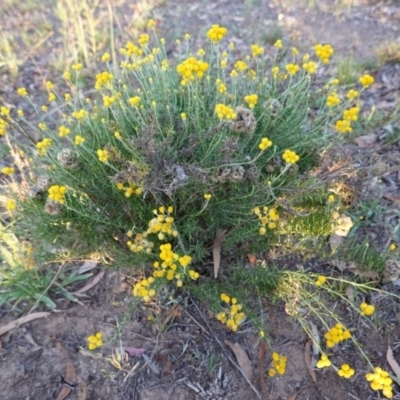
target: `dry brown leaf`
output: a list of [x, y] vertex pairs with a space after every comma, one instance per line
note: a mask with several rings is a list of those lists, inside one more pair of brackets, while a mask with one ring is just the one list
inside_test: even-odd
[[63, 386], [56, 399], [57, 400], [63, 400], [70, 394], [71, 390], [71, 388], [67, 386]]
[[82, 294], [89, 290], [93, 287], [98, 283], [100, 282], [100, 281], [103, 277], [105, 273], [105, 271], [103, 270], [89, 281], [85, 286], [80, 289], [76, 291], [71, 293], [73, 295], [77, 295]]
[[98, 262], [96, 261], [86, 261], [78, 270], [78, 274], [82, 274], [90, 271], [94, 269], [98, 264]]
[[304, 358], [305, 364], [307, 369], [315, 384], [317, 383], [316, 375], [315, 371], [311, 368], [311, 343], [309, 342], [307, 342], [305, 347]]
[[302, 389], [301, 387], [296, 393], [288, 397], [286, 400], [295, 400], [298, 394], [299, 394]]
[[390, 201], [395, 202], [400, 201], [400, 196], [398, 196], [388, 193], [386, 193], [382, 196], [385, 198]]
[[[77, 377], [74, 366], [73, 365], [70, 361], [67, 361], [66, 368], [66, 370], [64, 378], [66, 382], [72, 385], [76, 383], [77, 379]], [[63, 386], [56, 399], [57, 400], [63, 400], [68, 396], [71, 391], [71, 387], [69, 386]]]
[[157, 366], [154, 361], [150, 360], [152, 359], [144, 353], [143, 352], [142, 356], [148, 366], [155, 374], [159, 375], [160, 373], [160, 372]]
[[67, 361], [66, 368], [65, 376], [65, 380], [69, 383], [75, 384], [77, 380], [77, 377], [75, 369], [73, 365], [70, 361]]
[[354, 142], [359, 146], [357, 147], [364, 148], [369, 147], [376, 142], [378, 137], [377, 135], [372, 133], [372, 134], [360, 136], [354, 139]]
[[264, 367], [266, 348], [266, 344], [265, 340], [260, 340], [260, 343], [258, 355], [258, 370], [259, 376], [258, 374], [259, 382], [259, 387], [261, 394], [263, 393], [264, 389], [264, 370], [263, 365]]
[[223, 230], [219, 229], [215, 237], [213, 245], [213, 253], [214, 273], [214, 278], [217, 278], [220, 266], [221, 252], [221, 250], [222, 244], [226, 237], [226, 230]]
[[231, 349], [235, 355], [235, 356], [240, 367], [248, 379], [250, 381], [251, 381], [253, 372], [252, 369], [251, 363], [246, 353], [238, 343], [233, 344], [229, 341], [225, 339], [224, 343], [231, 348]]
[[400, 377], [400, 367], [396, 360], [394, 359], [393, 352], [390, 346], [388, 348], [386, 357], [389, 364], [395, 374], [399, 379]]
[[2, 327], [0, 327], [0, 336], [1, 336], [5, 333], [13, 329], [18, 327], [23, 324], [39, 318], [41, 318], [49, 316], [51, 314], [48, 312], [36, 312], [20, 318], [7, 324]]

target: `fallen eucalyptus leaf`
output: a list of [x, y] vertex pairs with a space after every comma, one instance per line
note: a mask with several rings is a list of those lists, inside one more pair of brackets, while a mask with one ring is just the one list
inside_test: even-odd
[[246, 353], [238, 343], [233, 344], [229, 341], [225, 339], [224, 343], [231, 348], [231, 349], [235, 355], [235, 356], [240, 367], [248, 379], [251, 381], [253, 372], [252, 369], [251, 363]]
[[5, 333], [13, 329], [18, 327], [23, 324], [39, 318], [41, 318], [49, 316], [51, 314], [48, 312], [36, 312], [17, 319], [7, 324], [2, 327], [0, 327], [0, 336], [1, 336]]
[[311, 343], [309, 342], [307, 342], [305, 348], [304, 357], [304, 361], [307, 369], [315, 384], [317, 383], [316, 374], [314, 370], [312, 369], [311, 364]]
[[359, 146], [357, 147], [364, 148], [369, 147], [376, 142], [378, 137], [376, 134], [372, 133], [372, 134], [360, 136], [354, 139], [354, 142]]
[[213, 244], [213, 253], [214, 273], [214, 278], [217, 278], [220, 266], [221, 252], [221, 250], [222, 244], [226, 237], [226, 230], [219, 229], [215, 237]]
[[393, 371], [397, 377], [398, 378], [400, 378], [400, 367], [396, 360], [394, 359], [393, 352], [390, 346], [388, 348], [386, 357], [389, 364]]

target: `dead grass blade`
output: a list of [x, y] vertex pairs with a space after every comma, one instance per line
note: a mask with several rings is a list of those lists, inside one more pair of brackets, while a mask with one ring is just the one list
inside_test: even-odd
[[305, 364], [307, 369], [315, 384], [317, 383], [316, 375], [315, 371], [311, 368], [311, 343], [309, 342], [307, 342], [305, 347], [304, 358]]
[[219, 269], [220, 267], [221, 251], [222, 244], [226, 237], [226, 230], [219, 229], [215, 237], [212, 248], [213, 248], [213, 253], [214, 273], [215, 280], [218, 276]]
[[264, 391], [264, 370], [263, 368], [265, 359], [266, 349], [266, 344], [265, 340], [260, 340], [260, 343], [258, 355], [258, 372], [259, 388], [262, 395]]
[[144, 353], [143, 352], [142, 356], [144, 360], [150, 369], [157, 375], [161, 374], [158, 368], [155, 363], [155, 362], [152, 361], [151, 358]]
[[13, 329], [18, 327], [23, 324], [39, 318], [48, 317], [52, 313], [46, 312], [36, 312], [20, 318], [7, 324], [2, 327], [0, 327], [0, 336], [1, 336], [5, 333]]
[[394, 359], [393, 352], [390, 346], [388, 346], [387, 354], [386, 357], [389, 364], [396, 376], [400, 379], [400, 367], [396, 360]]
[[77, 295], [82, 294], [89, 290], [97, 284], [98, 284], [103, 277], [105, 273], [105, 271], [102, 271], [90, 280], [85, 286], [80, 289], [76, 291], [71, 293], [73, 295]]
[[229, 347], [230, 347], [234, 354], [240, 367], [248, 379], [251, 381], [253, 372], [252, 369], [251, 363], [246, 353], [238, 343], [232, 344], [230, 341], [226, 340], [223, 342]]

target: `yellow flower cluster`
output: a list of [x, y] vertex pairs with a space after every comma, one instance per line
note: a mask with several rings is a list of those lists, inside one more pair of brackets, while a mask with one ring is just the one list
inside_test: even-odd
[[359, 107], [352, 107], [352, 108], [344, 110], [343, 115], [343, 119], [349, 121], [356, 121], [358, 120], [358, 116], [360, 109]]
[[267, 225], [269, 229], [275, 229], [276, 227], [276, 223], [279, 219], [279, 215], [276, 209], [274, 208], [270, 208], [270, 210], [267, 206], [263, 206], [262, 209], [260, 207], [256, 207], [251, 211], [258, 216], [261, 226], [259, 229], [259, 234], [261, 235], [265, 235], [266, 233], [266, 227]]
[[1, 170], [2, 173], [6, 175], [10, 175], [14, 174], [15, 170], [15, 168], [11, 167], [3, 167]]
[[106, 107], [110, 107], [114, 104], [117, 99], [117, 96], [103, 96], [103, 105]]
[[52, 140], [48, 138], [44, 138], [43, 140], [39, 141], [36, 145], [36, 147], [38, 151], [39, 156], [44, 156], [46, 153], [48, 149], [52, 144]]
[[8, 124], [4, 119], [0, 118], [0, 136], [4, 136], [6, 135], [6, 131]]
[[368, 88], [370, 86], [374, 83], [374, 79], [371, 75], [367, 74], [366, 74], [361, 77], [360, 77], [359, 81], [363, 87]]
[[66, 186], [54, 185], [52, 185], [48, 190], [49, 195], [49, 199], [53, 201], [62, 204], [66, 203], [64, 198], [67, 191], [67, 190]]
[[246, 71], [248, 67], [247, 63], [241, 60], [239, 60], [234, 64], [234, 68], [239, 71]]
[[125, 187], [123, 183], [119, 183], [116, 185], [118, 189], [124, 191], [125, 197], [130, 198], [133, 194], [137, 195], [141, 195], [143, 192], [143, 188], [139, 186], [135, 185], [131, 183]]
[[294, 151], [287, 149], [286, 149], [283, 154], [282, 157], [283, 160], [289, 164], [295, 164], [300, 158]]
[[332, 348], [337, 344], [343, 341], [348, 339], [352, 336], [350, 331], [344, 329], [342, 325], [338, 323], [332, 328], [324, 335], [326, 342], [327, 347]]
[[181, 85], [185, 86], [197, 78], [202, 78], [209, 67], [209, 64], [193, 57], [189, 57], [189, 58], [185, 60], [177, 66], [177, 72], [182, 76]]
[[332, 365], [332, 364], [327, 355], [326, 354], [322, 354], [320, 360], [316, 363], [316, 367], [321, 369], [322, 368], [328, 367]]
[[[151, 252], [154, 247], [154, 243], [146, 239], [148, 235], [147, 232], [145, 232], [141, 234], [136, 234], [134, 239], [132, 243], [132, 241], [128, 241], [127, 244], [129, 248], [132, 252], [139, 253], [139, 252], [144, 251], [147, 253], [151, 253]], [[133, 233], [131, 230], [127, 233], [128, 237], [132, 237]]]
[[365, 377], [368, 382], [370, 382], [370, 386], [372, 390], [379, 391], [377, 390], [382, 390], [382, 394], [387, 398], [391, 399], [393, 396], [392, 380], [389, 376], [388, 372], [384, 370], [379, 367], [374, 368], [374, 373], [367, 373]]
[[332, 93], [328, 95], [326, 103], [327, 107], [333, 107], [340, 104], [340, 99], [336, 93]]
[[311, 61], [307, 62], [304, 62], [303, 65], [303, 69], [307, 71], [307, 72], [311, 74], [315, 74], [317, 71], [317, 64], [315, 62]]
[[375, 311], [375, 306], [371, 305], [368, 305], [368, 304], [364, 302], [360, 304], [361, 314], [363, 316], [371, 316]]
[[290, 63], [285, 66], [286, 71], [291, 75], [295, 75], [299, 70], [299, 66], [295, 64], [291, 63]]
[[77, 120], [79, 121], [84, 119], [84, 118], [88, 116], [88, 112], [85, 109], [82, 109], [72, 112], [72, 116]]
[[228, 106], [218, 103], [220, 104], [216, 104], [215, 111], [219, 119], [223, 119], [232, 120], [236, 118], [236, 115], [233, 109]]
[[128, 99], [129, 104], [133, 107], [137, 107], [139, 104], [141, 100], [142, 99], [138, 96], [135, 96]]
[[254, 58], [258, 56], [261, 56], [264, 52], [264, 48], [255, 44], [253, 45], [251, 45], [251, 49], [252, 55]]
[[155, 282], [155, 278], [154, 277], [150, 277], [142, 280], [136, 284], [135, 285], [133, 289], [133, 296], [138, 297], [142, 297], [145, 302], [149, 302], [156, 294], [156, 290], [154, 288], [150, 288], [150, 285]]
[[133, 289], [133, 296], [142, 297], [145, 302], [149, 302], [156, 294], [156, 290], [150, 286], [157, 281], [155, 279], [164, 277], [169, 281], [176, 280], [176, 285], [180, 288], [183, 284], [183, 277], [187, 275], [193, 280], [199, 279], [199, 273], [193, 270], [187, 270], [187, 267], [193, 259], [188, 255], [180, 256], [172, 250], [172, 246], [170, 243], [166, 243], [160, 246], [159, 261], [154, 262], [153, 267], [154, 267], [153, 276], [138, 282]]
[[96, 90], [100, 90], [105, 86], [109, 84], [113, 79], [114, 78], [112, 74], [111, 73], [107, 71], [103, 71], [103, 72], [97, 74], [96, 77], [95, 88]]
[[39, 124], [38, 122], [38, 126], [42, 131], [46, 131], [47, 129], [47, 127], [45, 123], [41, 122]]
[[282, 48], [283, 46], [282, 41], [283, 40], [279, 39], [274, 43], [274, 47], [278, 48]]
[[327, 278], [325, 276], [321, 275], [320, 277], [319, 275], [315, 283], [316, 286], [321, 286], [326, 283]]
[[272, 146], [272, 141], [270, 140], [266, 137], [265, 137], [263, 138], [262, 138], [258, 146], [261, 151], [263, 151]]
[[274, 377], [277, 373], [281, 375], [284, 375], [286, 371], [287, 357], [278, 353], [274, 352], [272, 356], [271, 368], [268, 370], [268, 374], [270, 377]]
[[66, 127], [61, 125], [59, 128], [59, 135], [60, 137], [64, 137], [68, 135], [70, 133], [70, 129]]
[[85, 138], [81, 137], [83, 136], [77, 135], [76, 135], [74, 139], [74, 144], [78, 146], [79, 145], [83, 144], [85, 142]]
[[350, 121], [346, 120], [338, 120], [335, 125], [335, 129], [340, 133], [352, 132], [352, 129]]
[[328, 44], [325, 45], [317, 44], [314, 48], [315, 53], [318, 58], [325, 64], [327, 64], [329, 61], [334, 52], [333, 48]]
[[223, 292], [220, 297], [223, 302], [226, 303], [229, 308], [226, 308], [224, 311], [217, 313], [216, 318], [234, 332], [236, 332], [238, 328], [243, 321], [246, 315], [242, 311], [243, 305], [237, 304], [237, 298], [231, 298]]
[[359, 93], [359, 92], [353, 89], [351, 89], [347, 92], [346, 96], [349, 100], [353, 100], [354, 98], [358, 97]]
[[147, 234], [158, 234], [159, 240], [164, 240], [166, 234], [176, 237], [178, 236], [178, 232], [173, 228], [174, 219], [171, 215], [173, 212], [173, 208], [174, 207], [170, 206], [166, 209], [163, 205], [157, 210], [153, 210], [153, 213], [156, 217], [150, 220], [148, 225]]
[[212, 195], [208, 193], [204, 194], [204, 197], [206, 201], [209, 201], [212, 197]]
[[73, 70], [78, 72], [82, 70], [83, 69], [83, 65], [80, 63], [75, 63], [77, 64], [73, 64], [71, 67]]
[[120, 51], [121, 54], [127, 56], [127, 57], [131, 57], [134, 56], [139, 57], [143, 54], [143, 50], [137, 46], [133, 43], [129, 41], [128, 41], [125, 48], [121, 48]]
[[218, 78], [216, 81], [217, 88], [219, 93], [223, 93], [227, 91], [227, 87], [226, 86], [221, 80], [221, 79]]
[[339, 376], [343, 377], [347, 379], [348, 379], [354, 375], [355, 371], [353, 368], [352, 368], [347, 364], [343, 364], [338, 371]]
[[88, 344], [88, 349], [90, 350], [94, 350], [98, 347], [102, 346], [103, 344], [103, 340], [102, 342], [103, 335], [101, 332], [97, 332], [95, 335], [91, 335], [87, 338]]
[[10, 115], [10, 109], [4, 106], [1, 106], [0, 109], [0, 115], [2, 116], [9, 117]]
[[20, 88], [18, 88], [17, 91], [18, 94], [23, 97], [28, 96], [28, 92], [27, 92], [26, 88], [22, 87]]
[[99, 149], [98, 151], [97, 149], [97, 154], [100, 161], [105, 163], [107, 162], [109, 158], [109, 154], [107, 150]]
[[138, 42], [142, 47], [146, 46], [148, 44], [149, 40], [149, 35], [147, 34], [141, 34], [139, 37]]
[[358, 120], [358, 116], [360, 109], [359, 107], [352, 107], [352, 108], [344, 110], [342, 120], [338, 120], [335, 125], [335, 129], [340, 133], [352, 132], [352, 128], [351, 123], [352, 121], [356, 121]]
[[16, 202], [12, 199], [8, 199], [6, 202], [6, 203], [5, 207], [7, 211], [12, 211], [16, 209]]
[[258, 95], [256, 94], [252, 94], [244, 97], [245, 102], [248, 103], [249, 108], [252, 109], [254, 108], [258, 101]]
[[223, 39], [227, 32], [227, 30], [225, 27], [221, 27], [217, 24], [215, 24], [208, 30], [207, 35], [207, 37], [214, 43], [215, 43]]

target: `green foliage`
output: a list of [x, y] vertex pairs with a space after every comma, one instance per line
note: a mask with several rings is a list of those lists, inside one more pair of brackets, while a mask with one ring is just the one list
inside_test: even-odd
[[[34, 151], [25, 149], [31, 170], [20, 168], [24, 183], [15, 194], [19, 219], [15, 228], [32, 236], [35, 250], [48, 248], [48, 244], [59, 249], [65, 248], [76, 257], [85, 257], [95, 253], [105, 254], [117, 264], [123, 258], [130, 265], [142, 266], [148, 260], [165, 269], [152, 272], [181, 284], [184, 277], [198, 278], [196, 271], [186, 269], [189, 259], [194, 266], [209, 256], [216, 233], [221, 229], [227, 233], [222, 249], [237, 256], [246, 251], [265, 251], [279, 241], [282, 234], [289, 238], [310, 239], [330, 235], [332, 206], [327, 204], [327, 188], [310, 177], [310, 171], [318, 164], [320, 156], [338, 136], [333, 127], [338, 118], [342, 118], [349, 130], [358, 118], [357, 98], [348, 99], [331, 81], [322, 91], [311, 78], [321, 62], [328, 63], [332, 50], [329, 45], [315, 47], [316, 59], [306, 55], [303, 59], [294, 48], [291, 56], [277, 44], [273, 61], [264, 55], [264, 48], [251, 45], [251, 55], [241, 60], [233, 59], [232, 46], [219, 41], [227, 31], [214, 25], [207, 34], [211, 42], [206, 50], [193, 48], [190, 37], [179, 43], [175, 60], [168, 59], [164, 42], [156, 35], [141, 34], [138, 45], [129, 41], [121, 51], [120, 69], [111, 69], [111, 54], [102, 55], [103, 66], [96, 75], [93, 97], [81, 99], [79, 83], [85, 72], [82, 64], [75, 64], [63, 74], [68, 91], [65, 103], [61, 89], [56, 90], [51, 82], [46, 83], [50, 103], [54, 102], [62, 108], [63, 114], [39, 112], [30, 93], [27, 98], [41, 119], [37, 129], [22, 118], [13, 118], [13, 128], [43, 136]], [[326, 102], [326, 96], [333, 93], [340, 101], [333, 106]], [[342, 112], [349, 107], [357, 112], [350, 119]], [[286, 60], [303, 63], [303, 68]], [[154, 283], [144, 280], [145, 286]], [[140, 294], [149, 290], [142, 287]]]

